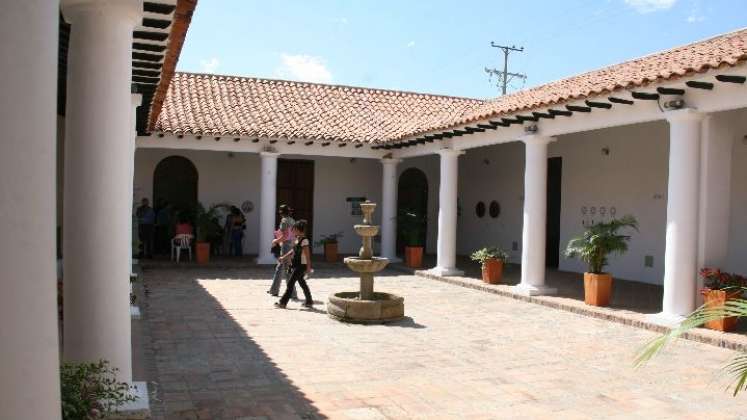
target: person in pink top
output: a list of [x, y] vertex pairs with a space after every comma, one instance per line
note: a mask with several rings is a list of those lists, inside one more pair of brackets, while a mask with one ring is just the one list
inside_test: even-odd
[[181, 217], [176, 225], [175, 230], [175, 235], [188, 235], [193, 236], [194, 234], [193, 228], [191, 224], [188, 222], [182, 217]]

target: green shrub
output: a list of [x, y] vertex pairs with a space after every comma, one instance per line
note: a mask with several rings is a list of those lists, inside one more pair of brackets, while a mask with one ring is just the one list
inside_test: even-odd
[[131, 394], [129, 385], [116, 380], [116, 368], [110, 367], [107, 361], [102, 360], [95, 363], [63, 363], [60, 370], [62, 409], [63, 420], [89, 420], [100, 419], [115, 412], [121, 406], [126, 403], [135, 401], [137, 397]]

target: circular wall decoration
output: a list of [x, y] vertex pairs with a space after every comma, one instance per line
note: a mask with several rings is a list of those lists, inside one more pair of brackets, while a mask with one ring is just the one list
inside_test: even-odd
[[250, 213], [254, 208], [254, 204], [250, 201], [246, 200], [248, 201], [244, 201], [241, 206], [241, 210], [245, 213]]
[[484, 217], [486, 211], [486, 207], [484, 202], [481, 201], [476, 204], [475, 211], [478, 218], [480, 218]]
[[496, 218], [500, 215], [501, 209], [500, 204], [496, 201], [492, 201], [490, 204], [489, 209], [489, 213], [492, 218]]

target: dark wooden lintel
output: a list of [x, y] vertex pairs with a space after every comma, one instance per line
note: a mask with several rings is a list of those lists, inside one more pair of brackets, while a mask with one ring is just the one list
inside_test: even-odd
[[138, 39], [154, 41], [166, 41], [168, 38], [168, 33], [163, 32], [147, 31], [133, 31], [133, 39]]
[[[356, 144], [355, 147], [357, 149], [363, 147], [363, 144]], [[373, 146], [377, 149], [380, 147], [378, 146]]]
[[148, 18], [143, 18], [142, 22], [142, 26], [147, 27], [162, 29], [168, 28], [171, 24], [171, 20], [160, 19]]
[[594, 108], [608, 109], [612, 109], [612, 104], [604, 102], [600, 102], [587, 100], [585, 102], [587, 106]]
[[461, 136], [467, 134], [469, 134], [469, 132], [467, 131], [456, 129], [454, 131], [453, 129], [453, 134], [457, 136]]
[[136, 68], [132, 70], [132, 75], [135, 76], [139, 76], [150, 77], [158, 79], [160, 79], [160, 71], [152, 70], [148, 70], [136, 69]]
[[494, 126], [490, 124], [478, 124], [477, 127], [480, 128], [487, 130], [493, 130], [497, 129], [497, 126]]
[[536, 112], [532, 112], [533, 115], [537, 118], [554, 119], [555, 117], [555, 115], [548, 113]]
[[519, 119], [506, 118], [502, 118], [502, 121], [507, 124], [511, 125], [512, 124], [522, 124], [522, 121], [518, 120]]
[[491, 120], [490, 119], [489, 124], [498, 127], [498, 126], [502, 127], [506, 127], [510, 126], [510, 124], [502, 121]]
[[177, 6], [167, 4], [152, 2], [143, 2], [143, 11], [158, 14], [171, 14]]
[[469, 133], [482, 132], [486, 131], [485, 130], [481, 128], [469, 127], [465, 127], [465, 130]]
[[337, 146], [340, 148], [346, 147], [347, 145], [348, 144], [344, 142], [342, 143], [341, 143]]
[[138, 50], [154, 52], [160, 52], [158, 53], [165, 51], [167, 47], [163, 45], [160, 45], [144, 43], [135, 42], [131, 45], [134, 50]]
[[747, 81], [747, 77], [743, 76], [733, 75], [716, 75], [715, 77], [717, 81], [728, 83], [734, 83], [743, 84]]
[[682, 95], [686, 94], [684, 89], [676, 88], [661, 87], [657, 87], [657, 92], [662, 95]]
[[634, 103], [634, 101], [626, 99], [614, 97], [608, 97], [608, 100], [613, 103], [629, 105], [633, 105]]
[[534, 116], [522, 115], [518, 115], [517, 114], [516, 119], [522, 122], [530, 121], [534, 122], [538, 121], [538, 118]]
[[587, 113], [591, 112], [591, 108], [586, 106], [570, 105], [565, 105], [566, 109], [573, 112], [580, 112]]
[[140, 52], [133, 51], [132, 54], [132, 59], [135, 60], [142, 61], [159, 62], [163, 59], [163, 55], [159, 54], [152, 54]]
[[688, 87], [707, 90], [712, 90], [714, 86], [714, 84], [709, 82], [693, 81], [688, 81], [685, 83]]
[[271, 140], [270, 139], [269, 144], [273, 144], [277, 143], [277, 140]]
[[645, 100], [658, 100], [660, 96], [658, 93], [653, 93], [641, 92], [633, 91], [632, 93], [631, 91], [631, 95], [634, 99]]
[[163, 64], [159, 63], [149, 62], [137, 61], [133, 61], [132, 64], [133, 68], [137, 68], [156, 69], [161, 69]]
[[558, 116], [558, 115], [562, 116], [566, 116], [568, 117], [572, 116], [572, 112], [567, 110], [548, 109], [548, 112], [553, 115]]
[[312, 141], [308, 141], [303, 144], [307, 146], [313, 145], [314, 142]]
[[328, 142], [323, 142], [321, 145], [324, 147], [326, 147], [330, 145], [332, 143]]

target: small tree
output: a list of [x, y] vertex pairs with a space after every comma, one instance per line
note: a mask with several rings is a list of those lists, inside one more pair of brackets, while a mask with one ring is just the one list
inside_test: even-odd
[[397, 226], [400, 234], [406, 246], [416, 247], [417, 246], [423, 246], [422, 239], [426, 226], [426, 217], [413, 210], [400, 210], [397, 219]]
[[218, 216], [217, 211], [218, 206], [211, 206], [207, 211], [201, 203], [197, 203], [195, 210], [196, 238], [198, 242], [212, 242], [216, 236], [220, 237], [222, 229], [220, 225], [217, 221]]
[[622, 254], [628, 250], [628, 243], [631, 237], [628, 235], [622, 235], [617, 232], [623, 228], [630, 228], [638, 230], [638, 224], [636, 220], [633, 216], [627, 215], [620, 219], [614, 219], [608, 222], [600, 223], [588, 227], [582, 236], [574, 238], [570, 240], [565, 251], [565, 256], [571, 258], [576, 257], [588, 264], [588, 272], [596, 274], [602, 274], [605, 266], [608, 265], [608, 256], [615, 253]]

